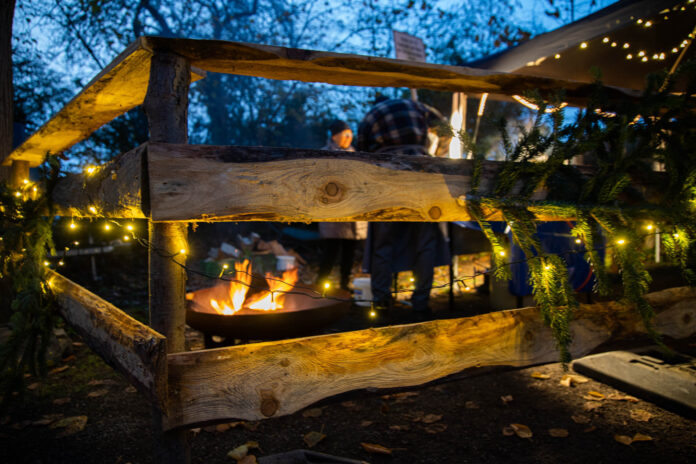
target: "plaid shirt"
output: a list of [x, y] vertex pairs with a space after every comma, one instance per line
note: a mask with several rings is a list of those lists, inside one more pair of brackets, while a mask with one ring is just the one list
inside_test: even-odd
[[376, 105], [365, 115], [358, 129], [357, 146], [359, 151], [374, 152], [389, 152], [402, 154], [427, 155], [428, 133], [429, 122], [432, 118], [443, 119], [438, 111], [421, 103], [411, 100], [397, 100], [393, 99], [381, 102]]

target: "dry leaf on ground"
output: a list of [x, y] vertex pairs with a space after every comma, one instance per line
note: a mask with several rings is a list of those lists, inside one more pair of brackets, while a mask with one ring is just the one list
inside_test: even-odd
[[607, 396], [608, 401], [609, 400], [620, 401], [625, 401], [635, 403], [639, 402], [638, 398], [628, 395], [618, 394], [614, 393]]
[[633, 442], [651, 441], [653, 440], [651, 436], [642, 434], [640, 433], [636, 433], [632, 439]]
[[137, 389], [133, 386], [129, 386], [124, 389], [125, 394], [126, 393], [136, 393], [137, 391]]
[[365, 420], [364, 419], [361, 423], [361, 427], [367, 427], [373, 424], [373, 421]]
[[620, 435], [616, 434], [618, 435], [614, 435], [614, 439], [618, 442], [625, 445], [630, 445], [633, 441], [631, 437], [624, 435]]
[[108, 393], [110, 391], [107, 389], [100, 389], [91, 392], [87, 394], [87, 397], [94, 398], [102, 396]]
[[534, 435], [533, 434], [531, 430], [528, 426], [522, 424], [512, 423], [510, 426], [518, 437], [523, 438], [530, 438]]
[[38, 382], [34, 382], [26, 387], [27, 389], [32, 391], [37, 389], [40, 385], [40, 383]]
[[311, 431], [304, 435], [303, 439], [305, 443], [309, 448], [313, 448], [315, 446], [327, 436], [321, 432]]
[[60, 367], [55, 368], [48, 372], [48, 375], [51, 375], [59, 373], [69, 369], [70, 366], [69, 365], [65, 365]]
[[53, 404], [58, 406], [66, 404], [71, 402], [71, 398], [67, 397], [63, 398], [58, 398], [53, 400]]
[[507, 405], [508, 404], [514, 400], [513, 396], [511, 395], [505, 395], [500, 397], [503, 403]]
[[562, 386], [567, 387], [571, 387], [578, 384], [585, 383], [589, 381], [588, 379], [581, 376], [570, 374], [566, 374], [562, 376], [562, 377], [559, 383]]
[[58, 434], [59, 437], [63, 437], [65, 436], [72, 435], [83, 430], [88, 420], [87, 416], [71, 416], [52, 423], [49, 427], [53, 429], [58, 428], [63, 428], [64, 430]]
[[447, 429], [447, 425], [442, 423], [434, 423], [425, 428], [425, 431], [430, 434], [435, 434], [443, 432]]
[[515, 435], [515, 432], [512, 427], [508, 426], [506, 426], [502, 428], [502, 434], [505, 436], [511, 436]]
[[586, 411], [592, 411], [596, 409], [599, 409], [602, 405], [601, 403], [594, 401], [591, 401], [584, 403], [583, 408]]
[[543, 380], [550, 379], [551, 376], [547, 374], [545, 374], [538, 372], [534, 371], [536, 372], [531, 373], [531, 377], [537, 379]]
[[306, 418], [313, 418], [320, 417], [322, 414], [322, 408], [311, 408], [313, 409], [308, 409], [303, 411], [302, 416]]
[[558, 438], [565, 438], [569, 436], [569, 434], [568, 430], [560, 428], [552, 428], [548, 430], [550, 436]]
[[388, 448], [378, 444], [367, 443], [361, 442], [361, 445], [364, 450], [370, 453], [388, 455], [392, 455], [392, 450]]
[[425, 423], [426, 424], [431, 424], [435, 422], [439, 421], [442, 419], [442, 415], [432, 414], [427, 414], [422, 418], [421, 422]]
[[577, 415], [572, 415], [571, 418], [575, 423], [580, 424], [586, 424], [590, 422], [590, 418], [584, 415], [580, 414], [575, 414]]
[[410, 430], [410, 426], [406, 425], [392, 425], [388, 427], [390, 430], [399, 431], [406, 431]]
[[393, 399], [397, 401], [395, 402], [402, 402], [407, 399], [419, 395], [419, 392], [409, 391], [405, 392], [403, 392], [392, 394], [383, 395], [382, 398], [385, 399]]
[[640, 422], [647, 422], [654, 416], [650, 413], [642, 409], [634, 409], [630, 411], [630, 417], [634, 420]]
[[584, 433], [589, 433], [594, 431], [598, 428], [596, 426], [592, 425], [583, 430]]
[[465, 407], [468, 409], [479, 409], [479, 405], [476, 402], [472, 401], [468, 401], [465, 403]]
[[585, 399], [591, 401], [602, 401], [605, 399], [605, 395], [599, 392], [595, 391], [588, 391], [588, 393], [582, 397]]
[[258, 449], [259, 447], [258, 443], [254, 441], [251, 441], [239, 446], [228, 452], [227, 457], [240, 461], [242, 459], [247, 455], [250, 449]]

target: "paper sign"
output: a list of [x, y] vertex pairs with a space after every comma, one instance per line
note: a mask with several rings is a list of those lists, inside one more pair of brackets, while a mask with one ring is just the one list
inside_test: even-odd
[[425, 47], [423, 42], [420, 38], [401, 32], [393, 30], [393, 35], [396, 53], [396, 58], [405, 60], [422, 62], [426, 61]]

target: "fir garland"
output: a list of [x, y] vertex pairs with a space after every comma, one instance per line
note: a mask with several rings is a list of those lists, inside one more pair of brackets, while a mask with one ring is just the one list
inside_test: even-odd
[[53, 251], [52, 232], [51, 228], [54, 215], [50, 194], [58, 177], [59, 165], [56, 157], [49, 157], [47, 163], [42, 166], [42, 183], [47, 189], [43, 192], [29, 182], [18, 189], [11, 189], [4, 183], [0, 185], [0, 279], [4, 290], [10, 294], [8, 299], [3, 294], [3, 299], [12, 303], [2, 309], [8, 313], [11, 334], [8, 340], [0, 346], [0, 385], [4, 395], [2, 407], [5, 407], [13, 391], [24, 392], [24, 374], [27, 369], [33, 374], [46, 374], [46, 352], [55, 322], [55, 301], [46, 278], [45, 258], [47, 253]]

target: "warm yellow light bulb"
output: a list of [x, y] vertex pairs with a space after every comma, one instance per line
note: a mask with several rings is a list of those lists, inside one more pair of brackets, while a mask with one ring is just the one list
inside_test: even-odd
[[58, 263], [59, 266], [63, 266], [64, 265], [64, 261], [60, 260]]
[[94, 166], [86, 166], [85, 169], [86, 174], [88, 175], [92, 175], [96, 171], [96, 167]]
[[504, 253], [506, 252], [501, 250], [499, 253], [500, 256], [505, 256], [506, 253]]
[[187, 250], [183, 248], [179, 250], [179, 254], [186, 254]]
[[575, 240], [576, 245], [577, 244], [581, 244], [582, 242], [582, 240], [578, 238], [578, 239]]
[[582, 49], [586, 49], [588, 46], [587, 42], [583, 42], [580, 44], [580, 48]]
[[88, 210], [94, 214], [96, 214], [97, 211], [95, 207], [93, 206], [89, 206]]
[[604, 37], [602, 41], [604, 42], [602, 43], [608, 43], [610, 39], [608, 38], [610, 37]]
[[21, 194], [18, 190], [16, 193], [15, 191], [15, 196], [17, 197], [21, 197]]
[[644, 56], [641, 60], [642, 62], [646, 62], [648, 61], [648, 57], [646, 57]]
[[330, 284], [329, 282], [325, 282], [324, 284], [324, 288], [327, 289], [329, 289], [331, 285]]
[[72, 221], [69, 225], [70, 229], [76, 229], [77, 227], [77, 225], [73, 222]]
[[646, 227], [647, 230], [651, 230], [653, 229], [653, 225], [652, 224], [648, 224]]
[[26, 184], [30, 183], [29, 182], [29, 180], [27, 179], [23, 179], [23, 183]]
[[76, 241], [72, 243], [76, 246], [79, 246], [80, 244], [80, 242], [78, 241]]
[[643, 22], [643, 20], [641, 19], [639, 19], [635, 22], [638, 24], [642, 24]]
[[624, 49], [628, 49], [630, 46], [630, 44], [628, 43], [624, 43], [623, 46]]
[[645, 27], [651, 27], [653, 23], [651, 22], [653, 21], [648, 21], [645, 23]]
[[547, 270], [551, 269], [550, 268], [550, 265], [546, 265], [545, 268]]
[[674, 47], [671, 51], [672, 53], [676, 53], [678, 52], [678, 48]]
[[626, 243], [624, 239], [619, 239], [615, 242], [619, 245], [624, 245]]
[[112, 227], [108, 224], [106, 224], [105, 223], [104, 228], [105, 231], [109, 231], [111, 228]]
[[560, 59], [561, 57], [561, 55], [557, 53], [557, 54], [554, 55], [555, 60], [556, 59]]
[[124, 241], [129, 241], [130, 239], [130, 237], [126, 235], [124, 235], [123, 238]]
[[468, 286], [466, 286], [465, 289], [465, 291], [469, 291], [472, 289]]
[[627, 54], [626, 57], [626, 59], [631, 60], [633, 57], [633, 55], [631, 54]]
[[45, 261], [43, 262], [44, 266], [48, 266], [51, 264], [47, 261]]
[[227, 264], [223, 264], [222, 268], [224, 269], [228, 269], [229, 267], [229, 265]]
[[676, 234], [673, 234], [674, 238], [679, 238], [679, 234], [678, 233], [674, 233]]
[[134, 229], [133, 225], [129, 224], [126, 227], [127, 230], [129, 231], [133, 231]]
[[642, 57], [645, 56], [645, 51], [639, 51], [638, 56]]
[[369, 316], [373, 318], [376, 317], [376, 312], [373, 310], [371, 310], [369, 314]]
[[410, 280], [410, 282], [414, 282], [416, 280], [412, 277], [408, 280]]

